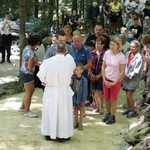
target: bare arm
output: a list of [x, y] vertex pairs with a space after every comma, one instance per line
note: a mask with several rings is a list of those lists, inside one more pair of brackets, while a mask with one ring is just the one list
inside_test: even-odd
[[92, 66], [92, 60], [88, 60], [86, 65], [84, 66], [84, 70], [87, 70], [91, 68]]
[[106, 64], [104, 60], [102, 66], [102, 72], [101, 70], [103, 81], [106, 82], [105, 73]]
[[120, 64], [120, 74], [114, 82], [114, 86], [115, 85], [124, 77], [125, 73], [125, 64]]
[[143, 61], [145, 61], [148, 66], [150, 65], [150, 58], [147, 57], [145, 53], [144, 49], [142, 49], [141, 53]]

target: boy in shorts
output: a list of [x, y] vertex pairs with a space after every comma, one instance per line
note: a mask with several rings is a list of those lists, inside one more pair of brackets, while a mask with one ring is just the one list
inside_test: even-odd
[[[83, 121], [84, 105], [85, 101], [87, 97], [88, 89], [88, 84], [87, 80], [82, 74], [84, 70], [84, 65], [81, 63], [77, 63], [76, 67], [74, 71], [74, 74], [72, 78], [72, 86], [71, 84], [72, 89], [74, 92], [73, 98], [74, 114], [75, 115], [74, 128], [78, 128], [79, 130], [83, 130], [82, 119]], [[78, 120], [78, 110], [80, 112], [79, 123]]]

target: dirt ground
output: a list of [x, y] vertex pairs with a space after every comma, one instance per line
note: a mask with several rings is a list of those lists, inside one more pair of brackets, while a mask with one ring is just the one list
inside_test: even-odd
[[[79, 131], [78, 129], [74, 129], [74, 135], [70, 141], [63, 143], [59, 143], [55, 141], [46, 141], [44, 137], [40, 134], [41, 125], [42, 103], [42, 97], [43, 93], [41, 89], [36, 89], [32, 98], [31, 110], [38, 114], [38, 118], [30, 118], [26, 117], [21, 113], [17, 111], [20, 106], [22, 98], [25, 93], [20, 93], [13, 95], [8, 95], [0, 99], [0, 150], [104, 150], [102, 149], [109, 150], [125, 150], [130, 146], [125, 143], [123, 138], [128, 129], [130, 123], [135, 120], [135, 118], [131, 119], [127, 119], [126, 117], [121, 115], [123, 110], [122, 105], [125, 101], [125, 94], [122, 90], [120, 93], [117, 112], [116, 117], [116, 123], [112, 125], [107, 125], [100, 120], [105, 116], [94, 113], [91, 107], [85, 107], [86, 112], [86, 116], [85, 116], [83, 121], [84, 131]], [[11, 82], [9, 81], [17, 80], [18, 70], [19, 64], [18, 66], [18, 61], [19, 61], [18, 57], [12, 57], [11, 59], [13, 63], [9, 65], [6, 61], [4, 64], [0, 64], [0, 86], [6, 82]], [[137, 94], [136, 97], [140, 97]]]

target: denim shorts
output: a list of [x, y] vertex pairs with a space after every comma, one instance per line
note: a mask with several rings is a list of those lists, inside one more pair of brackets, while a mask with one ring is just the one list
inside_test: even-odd
[[25, 84], [32, 82], [34, 82], [34, 78], [32, 74], [27, 74], [21, 71], [19, 71], [19, 79]]

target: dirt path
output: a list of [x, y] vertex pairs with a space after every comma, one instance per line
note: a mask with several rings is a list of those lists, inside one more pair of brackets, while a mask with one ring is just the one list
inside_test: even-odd
[[[125, 96], [124, 92], [121, 92], [119, 97], [118, 106], [116, 117], [116, 123], [112, 125], [107, 125], [100, 120], [104, 117], [104, 115], [94, 114], [91, 107], [85, 107], [86, 113], [87, 114], [83, 122], [84, 128], [83, 132], [76, 129], [74, 131], [74, 135], [71, 140], [65, 143], [60, 143], [52, 141], [45, 141], [45, 138], [40, 134], [41, 124], [42, 102], [42, 97], [43, 93], [41, 89], [36, 89], [32, 99], [31, 109], [38, 114], [39, 118], [30, 118], [26, 117], [22, 114], [17, 111], [20, 106], [22, 98], [25, 93], [21, 93], [4, 97], [0, 99], [0, 150], [126, 150], [128, 146], [124, 141], [123, 137], [125, 133], [128, 129], [129, 124], [135, 119], [128, 119], [121, 115], [122, 111], [122, 105], [124, 102]], [[19, 60], [16, 56], [12, 61], [16, 66], [11, 65], [6, 62], [0, 66], [0, 88], [2, 83], [12, 81], [17, 79], [18, 71], [18, 64]], [[139, 93], [135, 96], [139, 97]]]
[[101, 120], [104, 115], [94, 114], [91, 107], [86, 107], [86, 116], [84, 119], [84, 130], [80, 131], [76, 129], [74, 131], [74, 135], [69, 142], [64, 143], [60, 143], [52, 141], [49, 142], [44, 139], [40, 132], [41, 120], [42, 98], [42, 90], [36, 88], [32, 101], [32, 110], [38, 114], [39, 118], [31, 118], [23, 117], [25, 116], [17, 111], [21, 103], [22, 98], [24, 93], [17, 94], [1, 100], [0, 101], [0, 150], [61, 150], [101, 150], [105, 149], [108, 150], [126, 150], [127, 146], [123, 139], [123, 134], [127, 131], [130, 120], [121, 115], [122, 109], [121, 104], [119, 107], [117, 112], [116, 119], [117, 123], [110, 125], [105, 125]]

